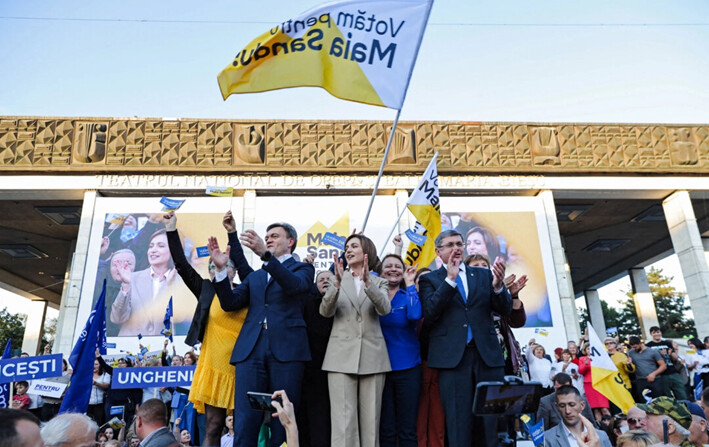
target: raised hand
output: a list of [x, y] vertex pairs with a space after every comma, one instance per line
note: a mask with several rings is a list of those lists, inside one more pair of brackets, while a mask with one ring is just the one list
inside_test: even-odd
[[338, 258], [337, 254], [333, 254], [334, 268], [334, 286], [339, 289], [342, 278], [344, 274], [344, 268], [342, 259]]
[[528, 279], [526, 275], [522, 275], [519, 279], [515, 281], [510, 285], [507, 286], [509, 291], [512, 296], [517, 296], [521, 290], [525, 287]]
[[399, 248], [403, 247], [403, 241], [400, 233], [399, 235], [394, 236], [393, 241], [393, 245], [394, 243], [395, 247]]
[[511, 285], [515, 282], [516, 278], [516, 274], [512, 274], [504, 278], [504, 280], [505, 286], [509, 289]]
[[[276, 413], [271, 414], [273, 418], [278, 417], [282, 425], [285, 429], [296, 427], [296, 423], [294, 407], [284, 390], [280, 390], [273, 393], [271, 405], [276, 409]], [[281, 398], [282, 404], [275, 399], [279, 397]]]
[[176, 227], [177, 219], [175, 214], [174, 211], [170, 211], [162, 216], [162, 221], [165, 226], [166, 231], [172, 231], [176, 230]]
[[119, 275], [121, 280], [123, 284], [129, 285], [131, 281], [131, 277], [132, 271], [130, 266], [127, 261], [117, 263], [117, 271]]
[[311, 253], [303, 259], [303, 262], [307, 263], [312, 264], [314, 263], [315, 255], [315, 253]]
[[406, 266], [404, 273], [404, 280], [407, 287], [408, 287], [415, 284], [415, 276], [418, 269], [418, 264], [416, 264], [412, 266]]
[[229, 259], [230, 247], [228, 244], [225, 252], [221, 252], [217, 239], [211, 235], [208, 240], [208, 250], [212, 260], [215, 266], [219, 271], [223, 270]]
[[461, 263], [462, 263], [462, 252], [456, 252], [454, 251], [451, 255], [448, 261], [447, 268], [447, 276], [450, 280], [455, 281], [458, 276]]
[[597, 433], [595, 428], [591, 422], [582, 415], [580, 413], [579, 417], [585, 429], [585, 431], [579, 436], [574, 435], [576, 438], [579, 447], [602, 447], [602, 444], [600, 438]]
[[506, 267], [503, 258], [499, 255], [495, 260], [492, 267], [493, 279], [492, 284], [493, 290], [497, 290], [501, 288], [504, 284], [504, 280]]
[[361, 278], [365, 286], [365, 287], [369, 287], [371, 284], [371, 278], [369, 270], [368, 255], [364, 253], [364, 257], [363, 264], [361, 274]]
[[250, 249], [257, 255], [261, 257], [266, 250], [266, 245], [262, 238], [253, 230], [246, 230], [241, 233], [240, 239], [241, 243], [246, 247]]
[[231, 233], [236, 231], [236, 225], [235, 220], [232, 214], [231, 210], [230, 210], [225, 213], [225, 214], [223, 218], [222, 223], [224, 227], [228, 233]]
[[100, 251], [100, 255], [104, 255], [109, 247], [110, 243], [110, 239], [107, 237], [103, 237], [102, 239]]

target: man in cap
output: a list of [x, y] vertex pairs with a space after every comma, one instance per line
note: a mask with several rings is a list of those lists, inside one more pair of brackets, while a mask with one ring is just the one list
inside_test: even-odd
[[689, 428], [690, 434], [688, 439], [693, 446], [701, 447], [706, 444], [709, 444], [709, 433], [707, 430], [707, 420], [703, 409], [696, 403], [685, 400], [683, 402], [688, 408], [692, 416], [692, 422]]
[[637, 404], [639, 408], [647, 413], [647, 423], [646, 430], [656, 435], [662, 440], [664, 436], [663, 429], [663, 423], [667, 420], [667, 440], [669, 444], [682, 447], [693, 447], [688, 438], [690, 434], [689, 428], [692, 423], [692, 416], [686, 405], [676, 399], [664, 396], [654, 399], [650, 404]]
[[630, 430], [645, 430], [646, 426], [647, 418], [647, 414], [642, 410], [636, 406], [629, 408], [627, 413], [627, 417], [628, 425]]

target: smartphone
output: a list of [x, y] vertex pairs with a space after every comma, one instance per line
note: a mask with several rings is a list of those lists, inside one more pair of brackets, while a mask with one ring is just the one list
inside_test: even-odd
[[247, 397], [249, 401], [251, 408], [255, 410], [270, 412], [276, 412], [276, 408], [271, 405], [271, 402], [275, 400], [282, 404], [280, 396], [274, 399], [272, 398], [272, 394], [268, 393], [252, 392], [247, 392]]

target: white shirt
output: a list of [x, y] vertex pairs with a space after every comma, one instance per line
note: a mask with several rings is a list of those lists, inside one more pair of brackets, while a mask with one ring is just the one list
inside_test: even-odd
[[228, 432], [222, 436], [221, 439], [221, 447], [233, 447], [234, 439], [234, 435], [233, 435]]
[[[89, 405], [93, 405], [102, 404], [104, 401], [104, 390], [95, 385], [92, 385], [91, 393], [89, 403]], [[95, 380], [98, 383], [106, 384], [110, 384], [111, 380], [111, 376], [104, 372], [99, 378]]]
[[[562, 426], [565, 433], [570, 446], [571, 447], [579, 447], [578, 443], [575, 436], [574, 436], [566, 426], [563, 421], [559, 424]], [[582, 425], [583, 429], [583, 433], [586, 433], [586, 427]]]

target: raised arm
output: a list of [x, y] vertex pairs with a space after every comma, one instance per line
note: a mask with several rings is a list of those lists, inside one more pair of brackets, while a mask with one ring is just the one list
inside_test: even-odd
[[164, 215], [164, 219], [168, 244], [171, 256], [176, 268], [177, 272], [195, 297], [200, 297], [203, 279], [189, 263], [185, 255], [176, 226], [176, 217], [173, 211]]
[[248, 263], [244, 255], [243, 248], [239, 240], [236, 228], [236, 223], [231, 211], [227, 211], [224, 216], [222, 222], [228, 236], [228, 243], [231, 248], [229, 257], [233, 263], [240, 281], [244, 281], [248, 275], [254, 271]]

